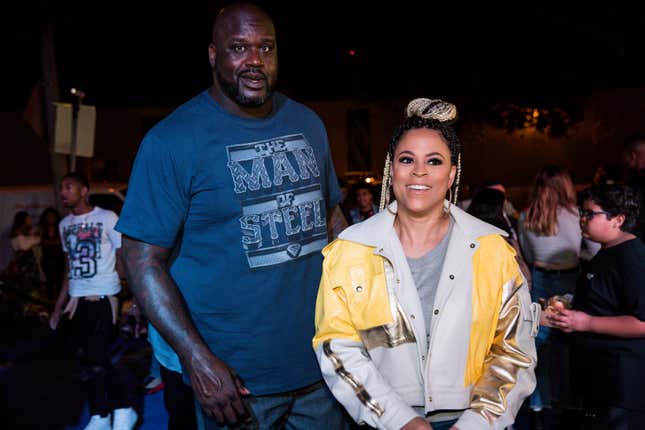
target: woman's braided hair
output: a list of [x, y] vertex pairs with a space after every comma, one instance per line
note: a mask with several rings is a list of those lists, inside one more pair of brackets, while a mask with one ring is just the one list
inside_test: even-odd
[[445, 141], [450, 151], [452, 164], [457, 166], [457, 172], [451, 195], [453, 205], [457, 201], [461, 170], [461, 143], [452, 125], [457, 117], [457, 110], [454, 104], [435, 99], [418, 98], [411, 101], [406, 108], [404, 121], [394, 132], [388, 147], [383, 177], [380, 206], [382, 211], [390, 202], [391, 188], [391, 165], [396, 147], [405, 133], [410, 130], [424, 128], [437, 131]]

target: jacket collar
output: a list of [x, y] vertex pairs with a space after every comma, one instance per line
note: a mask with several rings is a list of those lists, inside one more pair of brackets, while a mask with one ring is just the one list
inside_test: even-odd
[[[346, 240], [377, 248], [381, 247], [386, 243], [392, 232], [398, 203], [394, 201], [385, 209], [366, 220], [358, 224], [353, 225], [342, 232], [339, 236], [340, 239]], [[504, 236], [509, 236], [504, 231], [480, 220], [467, 213], [455, 205], [450, 205], [446, 199], [443, 206], [450, 208], [450, 213], [455, 222], [455, 227], [460, 229], [468, 240], [475, 241], [479, 238], [491, 234], [498, 234]]]

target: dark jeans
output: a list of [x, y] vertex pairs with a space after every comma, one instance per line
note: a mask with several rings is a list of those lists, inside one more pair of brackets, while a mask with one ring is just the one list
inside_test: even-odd
[[[323, 381], [312, 386], [312, 391], [288, 393], [254, 397], [248, 397], [248, 404], [255, 418], [253, 425], [245, 426], [239, 428], [258, 430], [344, 430], [349, 429], [349, 421], [342, 407], [331, 394]], [[228, 428], [219, 426], [214, 419], [205, 415], [201, 407], [197, 405], [198, 426], [200, 430], [222, 430]]]
[[449, 421], [444, 421], [431, 423], [431, 426], [433, 430], [448, 430], [458, 421], [456, 420], [447, 420]]
[[114, 371], [110, 356], [110, 347], [116, 335], [116, 328], [112, 321], [112, 311], [108, 298], [103, 298], [97, 301], [90, 301], [80, 298], [75, 314], [69, 324], [69, 328], [73, 347], [79, 352], [79, 361], [82, 381], [87, 392], [90, 414], [106, 416], [115, 409], [126, 407], [130, 406], [122, 386], [118, 373]]
[[160, 364], [160, 374], [164, 384], [164, 405], [168, 414], [168, 430], [192, 430], [197, 429], [195, 405], [193, 392], [191, 388], [183, 382], [182, 374], [168, 369]]
[[[570, 339], [569, 335], [558, 330], [543, 326], [540, 326], [536, 340], [538, 359], [535, 371], [537, 380], [536, 390], [531, 396], [529, 402], [531, 408], [537, 410], [547, 407], [556, 407], [569, 408], [574, 407], [575, 402], [571, 392], [570, 355]], [[561, 295], [574, 292], [578, 273], [567, 273], [563, 274], [547, 273], [532, 269], [532, 282], [531, 297], [533, 302], [538, 302], [539, 298], [548, 299], [554, 295]]]

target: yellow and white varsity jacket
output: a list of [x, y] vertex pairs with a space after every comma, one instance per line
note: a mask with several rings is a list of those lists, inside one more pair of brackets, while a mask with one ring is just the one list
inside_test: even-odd
[[[316, 331], [313, 344], [326, 383], [356, 422], [365, 423], [378, 429], [397, 430], [417, 415], [412, 407], [425, 405], [425, 411], [465, 410], [456, 425], [460, 430], [481, 429], [503, 429], [511, 424], [523, 401], [534, 389], [536, 356], [534, 339], [539, 321], [539, 307], [531, 303], [527, 285], [515, 258], [515, 253], [502, 236], [502, 231], [452, 206], [450, 210], [454, 223], [432, 309], [423, 309], [405, 256], [393, 226], [395, 215], [386, 210], [346, 230], [322, 251], [325, 256], [316, 307]], [[423, 312], [433, 312], [428, 342]], [[396, 213], [396, 202], [389, 208]]]

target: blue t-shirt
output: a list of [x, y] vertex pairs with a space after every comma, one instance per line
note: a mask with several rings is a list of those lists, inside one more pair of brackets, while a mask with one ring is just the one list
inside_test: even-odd
[[313, 111], [281, 94], [273, 95], [273, 113], [265, 119], [247, 119], [236, 116], [221, 108], [205, 90], [157, 124], [144, 138], [134, 164], [126, 200], [116, 229], [124, 234], [148, 243], [175, 250], [170, 273], [183, 295], [198, 330], [214, 353], [235, 369], [254, 395], [284, 392], [305, 386], [322, 379], [311, 345], [314, 329], [314, 307], [322, 266], [321, 250], [327, 243], [326, 212], [340, 201], [340, 192], [323, 123]]
[[152, 347], [153, 351], [154, 357], [159, 363], [163, 367], [177, 373], [182, 373], [182, 367], [178, 356], [167, 342], [163, 338], [160, 333], [156, 330], [152, 324], [148, 324], [148, 340]]

